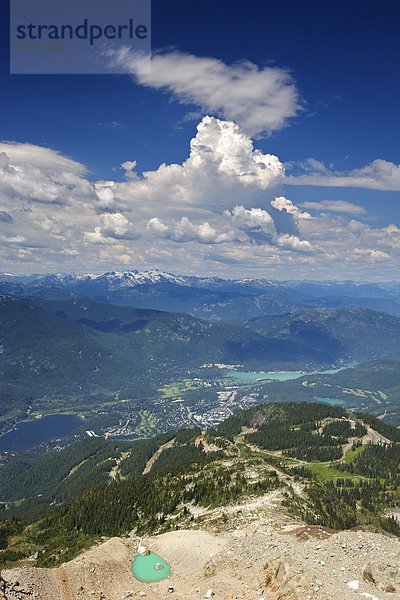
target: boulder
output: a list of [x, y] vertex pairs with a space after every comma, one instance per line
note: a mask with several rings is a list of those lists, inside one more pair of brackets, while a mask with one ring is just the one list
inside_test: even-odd
[[149, 554], [149, 549], [146, 547], [142, 545], [139, 545], [137, 549], [137, 553], [141, 556], [148, 556]]
[[371, 583], [375, 583], [374, 571], [372, 567], [369, 565], [365, 567], [363, 571], [363, 579]]

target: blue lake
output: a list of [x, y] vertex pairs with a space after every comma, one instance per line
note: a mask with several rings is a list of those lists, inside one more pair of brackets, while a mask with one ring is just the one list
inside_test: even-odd
[[339, 405], [344, 404], [344, 401], [339, 399], [327, 398], [318, 397], [314, 397], [314, 400], [316, 400], [320, 402], [324, 402], [329, 404], [332, 405]]
[[224, 377], [231, 378], [240, 383], [251, 383], [256, 382], [260, 380], [270, 380], [285, 381], [298, 378], [303, 376], [307, 373], [303, 372], [291, 372], [269, 373], [247, 372], [237, 371], [233, 371], [228, 374]]
[[320, 371], [306, 372], [302, 371], [280, 372], [264, 373], [254, 372], [232, 371], [225, 376], [231, 378], [240, 383], [249, 383], [256, 382], [260, 380], [264, 380], [285, 381], [297, 379], [307, 375], [328, 374], [333, 374], [347, 368], [353, 368], [357, 363], [350, 363], [334, 369]]
[[43, 443], [55, 439], [68, 437], [76, 428], [82, 425], [82, 420], [75, 415], [50, 415], [42, 418], [20, 423], [11, 431], [1, 436], [0, 437], [0, 452], [10, 451], [8, 452], [24, 451], [30, 449]]

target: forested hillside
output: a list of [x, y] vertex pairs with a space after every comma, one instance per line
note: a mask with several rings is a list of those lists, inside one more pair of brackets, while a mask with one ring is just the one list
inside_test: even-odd
[[345, 360], [351, 359], [359, 361], [387, 358], [400, 358], [400, 319], [390, 315], [367, 309], [343, 309], [337, 310], [320, 308], [308, 310], [291, 315], [264, 317], [248, 321], [248, 326], [262, 335], [275, 337], [284, 340], [290, 339], [299, 344], [316, 349], [323, 353], [329, 351], [339, 359]]
[[190, 369], [197, 369], [203, 362], [242, 363], [251, 368], [269, 365], [273, 368], [289, 368], [297, 365], [320, 360], [314, 352], [304, 353], [300, 347], [287, 341], [266, 338], [243, 327], [205, 322], [186, 315], [128, 308], [120, 308], [88, 301], [73, 300], [68, 302], [35, 304], [34, 302], [2, 295], [0, 299], [0, 320], [2, 324], [0, 364], [0, 414], [25, 408], [39, 398], [52, 395], [58, 406], [68, 407], [69, 400], [79, 398], [86, 407], [96, 400], [96, 394], [104, 394], [112, 399], [117, 394], [121, 399], [144, 395], [174, 378], [186, 375]]
[[[3, 506], [0, 539], [2, 546], [0, 561], [11, 563], [37, 552], [36, 564], [42, 566], [53, 565], [70, 558], [101, 536], [122, 535], [133, 529], [140, 535], [170, 530], [176, 527], [196, 524], [192, 506], [221, 506], [277, 489], [281, 491], [288, 512], [299, 516], [307, 522], [341, 529], [371, 522], [400, 536], [400, 528], [393, 519], [386, 517], [386, 510], [400, 500], [398, 429], [384, 424], [384, 436], [394, 441], [390, 444], [372, 444], [367, 428], [379, 426], [373, 417], [326, 405], [305, 403], [281, 403], [260, 405], [233, 415], [214, 430], [187, 429], [148, 440], [118, 442], [92, 439], [37, 459], [32, 452], [24, 456], [11, 458], [1, 467], [2, 479], [0, 490]], [[305, 496], [298, 496], [293, 487], [294, 481], [301, 485]]]

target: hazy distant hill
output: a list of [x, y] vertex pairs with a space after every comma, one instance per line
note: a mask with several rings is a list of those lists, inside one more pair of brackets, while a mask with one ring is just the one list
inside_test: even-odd
[[381, 358], [400, 358], [400, 318], [368, 309], [355, 309], [313, 309], [290, 315], [257, 318], [249, 321], [248, 326], [262, 335], [291, 341], [316, 350], [324, 351], [328, 348], [336, 355], [337, 359], [363, 361]]
[[310, 373], [298, 379], [281, 382], [277, 381], [264, 383], [258, 382], [258, 389], [262, 394], [266, 394], [270, 402], [295, 400], [300, 401], [313, 401], [317, 398], [331, 399], [341, 402], [348, 408], [353, 408], [380, 416], [385, 415], [385, 421], [397, 427], [400, 423], [400, 361], [387, 359], [367, 362], [345, 369], [333, 374]]
[[[400, 302], [389, 298], [364, 297], [338, 296], [329, 296], [325, 297], [312, 298], [307, 300], [303, 300], [297, 305], [297, 309], [299, 310], [311, 308], [328, 308], [332, 309], [351, 308], [367, 308], [381, 312], [385, 312], [394, 316], [400, 317]], [[292, 312], [294, 312], [293, 307], [292, 308]]]
[[16, 409], [23, 399], [25, 409], [31, 399], [46, 398], [53, 408], [68, 406], [69, 399], [85, 398], [84, 403], [96, 402], [97, 394], [120, 398], [151, 397], [162, 384], [195, 373], [202, 363], [243, 364], [245, 369], [256, 370], [314, 369], [340, 361], [400, 358], [400, 318], [366, 309], [333, 310], [315, 309], [291, 315], [264, 317], [249, 321], [247, 327], [222, 323], [211, 323], [188, 315], [117, 306], [85, 299], [64, 301], [28, 300], [2, 295], [0, 299], [0, 414]]
[[246, 327], [227, 324], [211, 323], [183, 314], [179, 314], [121, 306], [116, 306], [84, 299], [56, 302], [37, 300], [41, 307], [59, 318], [66, 319], [90, 329], [105, 333], [118, 334], [120, 339], [128, 340], [128, 344], [139, 346], [147, 355], [150, 360], [171, 362], [184, 368], [197, 366], [204, 362], [244, 363], [250, 366], [273, 364], [293, 364], [308, 361], [325, 362], [313, 349], [305, 352], [301, 345], [272, 337], [268, 338]]
[[357, 298], [385, 298], [400, 299], [400, 282], [361, 283], [350, 281], [305, 281], [286, 281], [285, 285], [301, 294], [308, 296], [323, 297], [332, 295], [339, 296], [345, 296]]
[[10, 407], [10, 399], [46, 396], [50, 398], [60, 396], [64, 398], [100, 393], [111, 394], [119, 393], [122, 398], [150, 392], [152, 384], [158, 388], [161, 383], [186, 374], [190, 369], [197, 368], [204, 362], [240, 363], [249, 368], [291, 368], [306, 364], [322, 364], [325, 355], [288, 340], [270, 339], [245, 327], [225, 324], [215, 324], [186, 315], [102, 304], [87, 300], [72, 300], [61, 302], [39, 300], [35, 302], [3, 295], [0, 298], [0, 400], [3, 412]]
[[[347, 388], [353, 388], [358, 389], [361, 385], [365, 389], [376, 391], [380, 390], [388, 394], [395, 392], [398, 394], [400, 403], [400, 361], [392, 360], [377, 360], [358, 365], [353, 368], [343, 370], [329, 376], [329, 380], [332, 385], [340, 385]], [[320, 375], [315, 375], [312, 380], [319, 381], [325, 381], [328, 376]]]

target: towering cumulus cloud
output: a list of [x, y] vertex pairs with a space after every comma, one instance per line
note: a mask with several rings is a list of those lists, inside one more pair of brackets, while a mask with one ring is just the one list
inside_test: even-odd
[[189, 157], [182, 164], [160, 165], [157, 170], [144, 172], [141, 179], [130, 179], [119, 184], [109, 183], [109, 189], [104, 182], [102, 189], [103, 199], [107, 189], [125, 205], [129, 208], [133, 203], [138, 213], [152, 217], [191, 217], [196, 218], [218, 214], [238, 204], [244, 205], [248, 208], [255, 207], [273, 197], [271, 192], [284, 181], [284, 167], [277, 157], [254, 149], [253, 142], [235, 123], [207, 116], [198, 124], [196, 136], [191, 140]]

